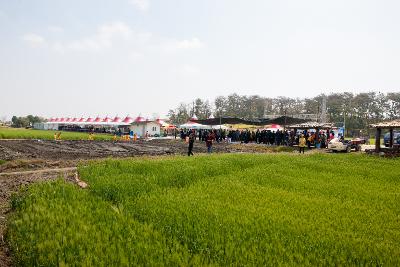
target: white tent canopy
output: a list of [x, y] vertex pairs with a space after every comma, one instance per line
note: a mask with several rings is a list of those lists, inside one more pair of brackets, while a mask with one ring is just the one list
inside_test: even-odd
[[179, 126], [179, 128], [188, 129], [211, 129], [211, 127], [207, 125], [203, 125], [195, 122], [190, 121], [186, 123]]

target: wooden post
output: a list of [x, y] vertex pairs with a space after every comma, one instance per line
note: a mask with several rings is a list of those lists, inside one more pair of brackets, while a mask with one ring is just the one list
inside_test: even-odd
[[377, 128], [376, 130], [375, 145], [375, 152], [378, 153], [380, 152], [380, 140], [381, 132], [381, 128]]
[[390, 128], [389, 132], [390, 132], [389, 147], [392, 148], [393, 146], [393, 128]]

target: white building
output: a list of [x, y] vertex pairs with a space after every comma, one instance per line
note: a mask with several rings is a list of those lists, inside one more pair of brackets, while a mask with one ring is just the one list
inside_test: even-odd
[[129, 128], [135, 134], [140, 138], [144, 138], [146, 135], [146, 131], [148, 134], [148, 136], [160, 136], [161, 132], [161, 126], [157, 121], [153, 121], [147, 120], [142, 117], [138, 116], [131, 124]]

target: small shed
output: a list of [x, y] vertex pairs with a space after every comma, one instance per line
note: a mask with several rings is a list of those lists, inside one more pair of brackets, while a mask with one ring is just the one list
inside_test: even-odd
[[129, 127], [132, 132], [140, 137], [145, 137], [147, 131], [149, 137], [150, 136], [160, 136], [161, 131], [160, 128], [160, 124], [155, 121], [144, 120], [140, 120], [136, 119], [135, 121], [131, 123], [130, 127]]
[[382, 122], [375, 124], [371, 124], [370, 127], [376, 129], [375, 144], [375, 152], [379, 153], [381, 149], [380, 144], [381, 146], [380, 142], [382, 131], [382, 129], [389, 129], [390, 136], [389, 141], [389, 147], [390, 149], [393, 148], [393, 130], [396, 129], [400, 129], [400, 119], [396, 120], [384, 122]]

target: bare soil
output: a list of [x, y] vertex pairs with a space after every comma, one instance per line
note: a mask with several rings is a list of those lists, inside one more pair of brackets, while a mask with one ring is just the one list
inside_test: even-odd
[[[147, 155], [160, 155], [185, 154], [187, 150], [187, 144], [180, 140], [155, 140], [132, 142], [121, 142], [99, 141], [68, 141], [30, 140], [0, 140], [0, 159], [6, 160], [25, 159], [69, 160], [97, 158], [110, 157], [127, 157]], [[229, 152], [228, 145], [224, 143], [214, 145], [215, 152]], [[204, 143], [196, 142], [194, 148], [194, 153], [205, 152], [206, 150]]]

